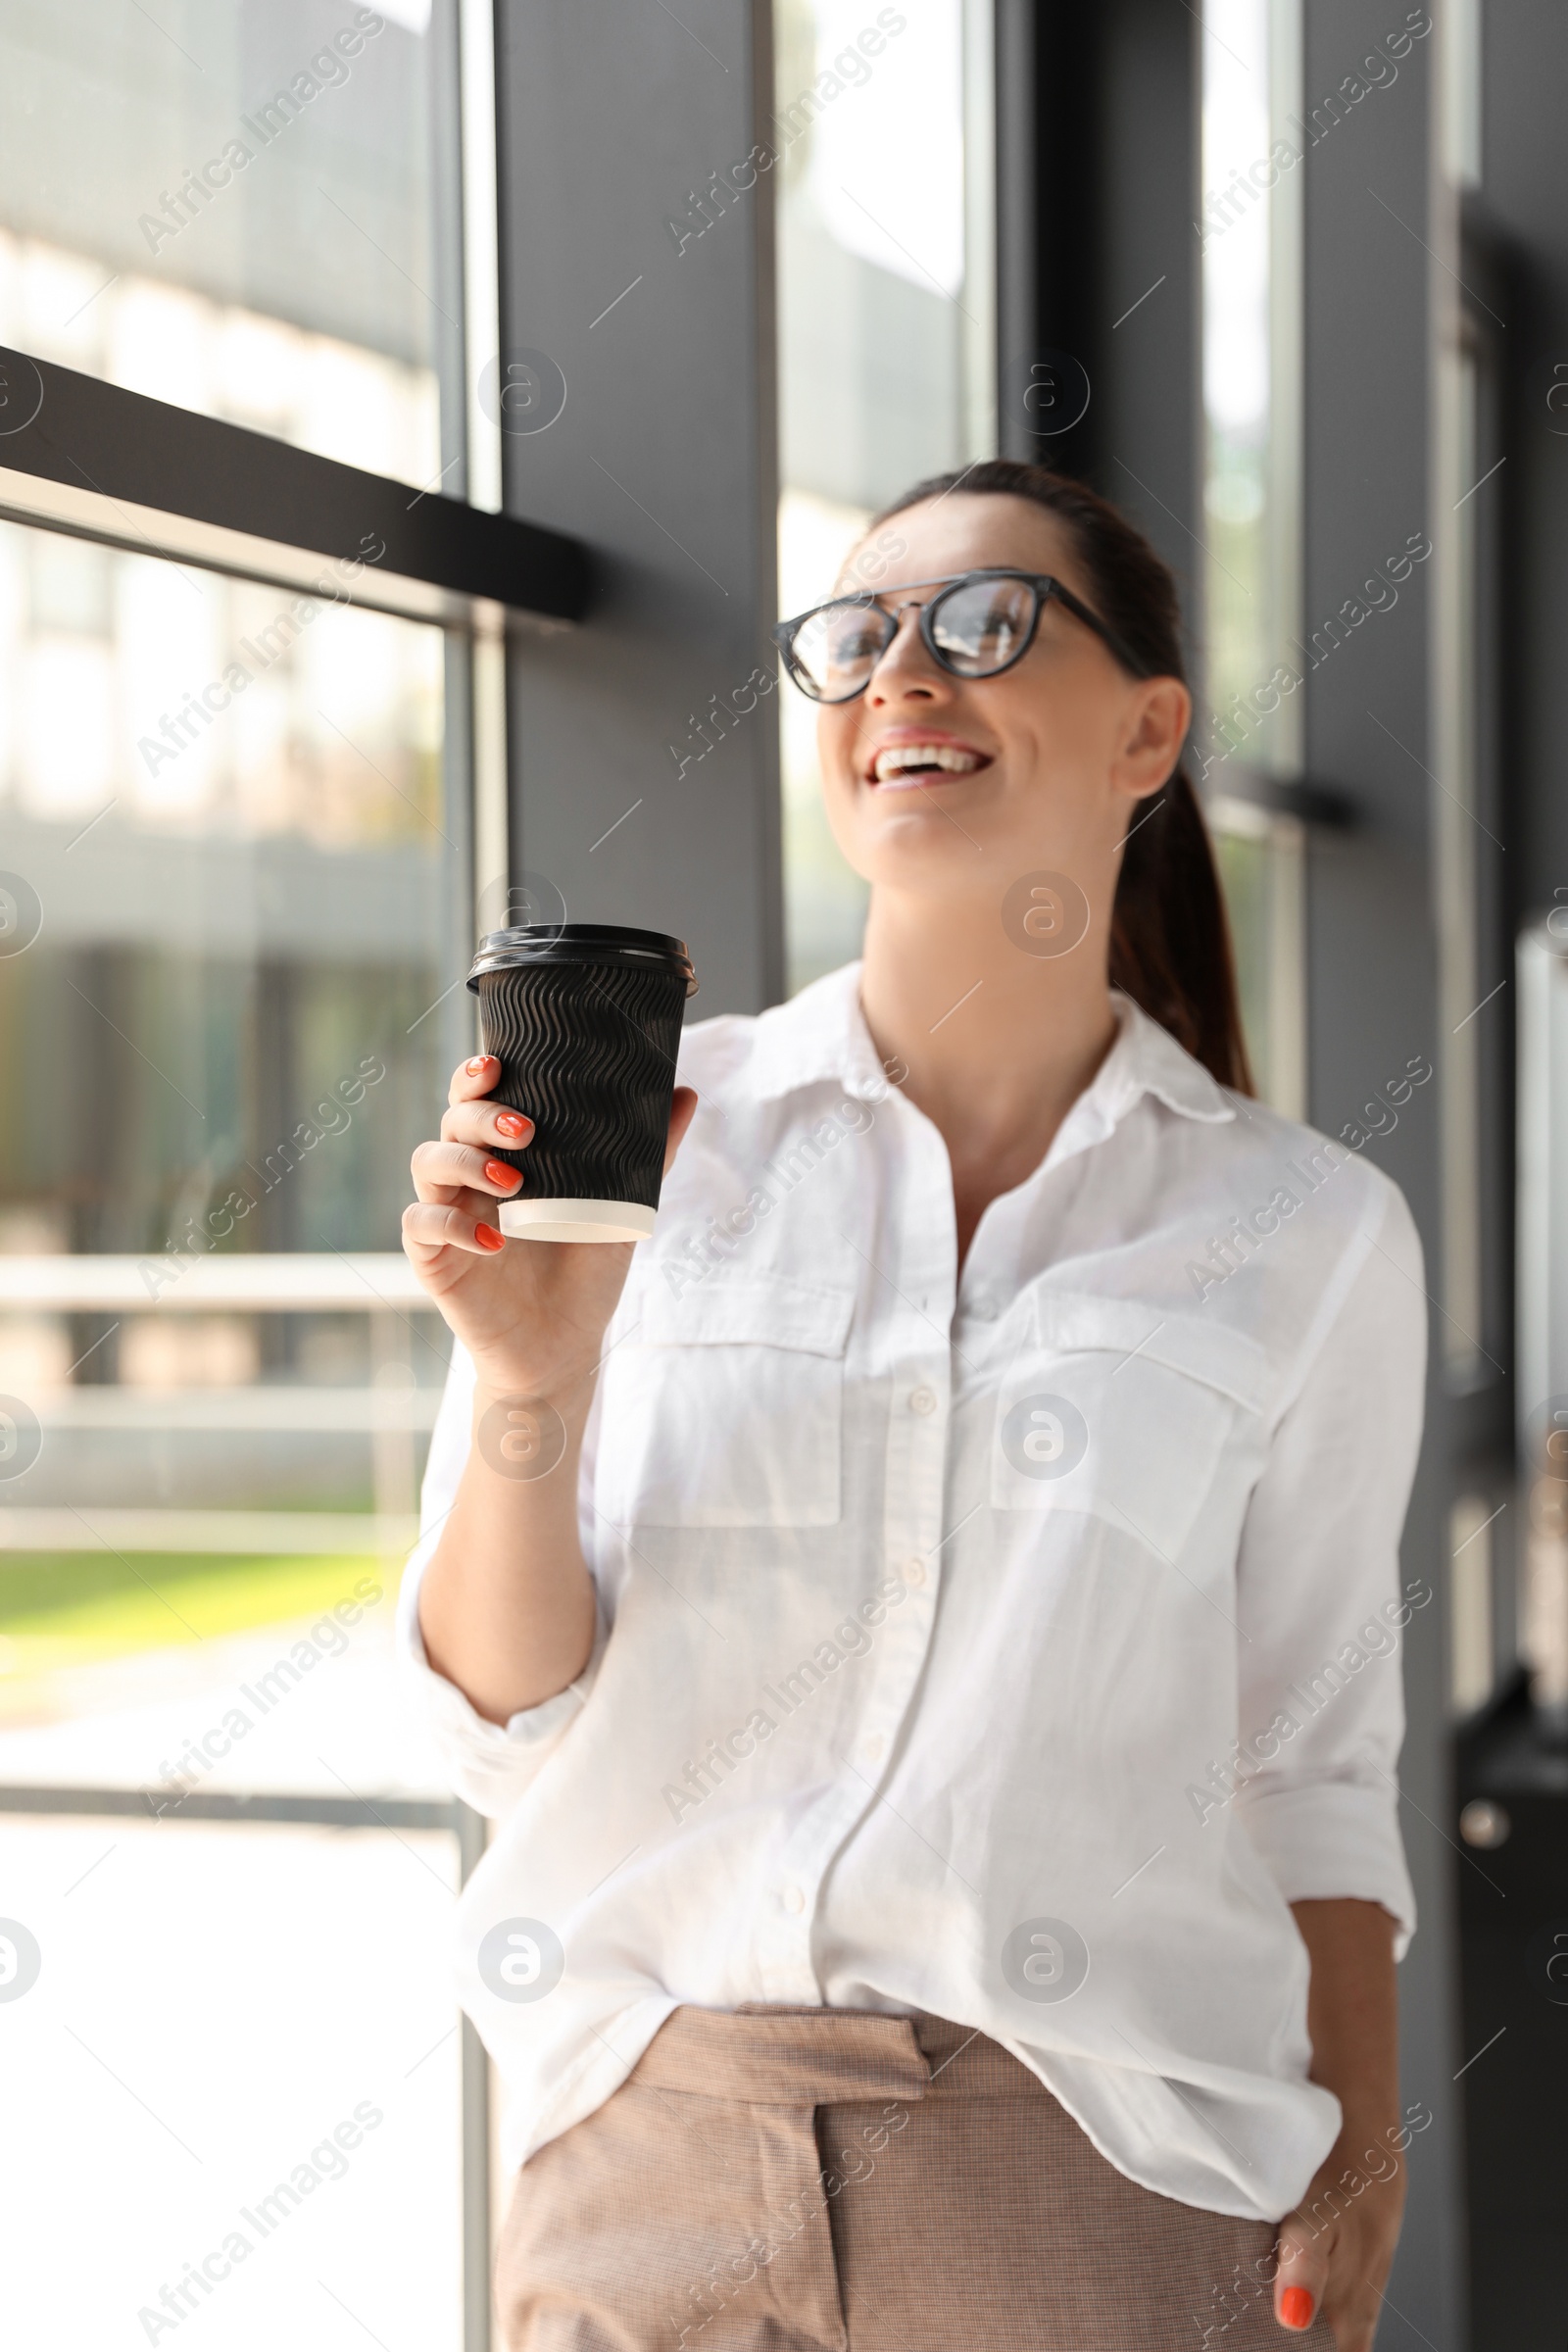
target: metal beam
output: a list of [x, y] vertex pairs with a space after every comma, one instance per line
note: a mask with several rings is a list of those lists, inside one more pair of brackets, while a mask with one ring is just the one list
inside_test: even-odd
[[562, 623], [583, 618], [592, 593], [588, 549], [568, 531], [490, 514], [291, 446], [275, 438], [164, 403], [16, 351], [0, 350], [0, 514], [87, 535], [137, 552], [167, 554], [211, 568], [314, 588], [325, 562], [362, 570], [327, 575], [342, 599], [432, 618], [464, 618], [477, 602]]

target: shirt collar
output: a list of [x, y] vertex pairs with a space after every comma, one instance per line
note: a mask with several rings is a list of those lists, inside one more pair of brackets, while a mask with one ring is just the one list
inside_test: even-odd
[[[757, 1022], [752, 1069], [753, 1090], [760, 1100], [771, 1100], [818, 1083], [838, 1084], [852, 1097], [876, 1097], [890, 1084], [864, 1022], [859, 1002], [860, 963], [856, 961], [808, 986], [792, 1000], [763, 1013]], [[1237, 1114], [1216, 1081], [1175, 1039], [1121, 991], [1110, 992], [1119, 1034], [1091, 1083], [1064, 1120], [1049, 1155], [1054, 1160], [1107, 1137], [1147, 1093], [1181, 1116], [1209, 1124], [1232, 1120]]]
[[889, 1083], [865, 1025], [859, 1003], [860, 962], [857, 960], [805, 987], [795, 998], [762, 1013], [757, 1021], [752, 1065], [752, 1089], [760, 1100], [776, 1099], [803, 1088], [821, 1083], [841, 1084], [847, 1094], [864, 1097], [883, 1093]]

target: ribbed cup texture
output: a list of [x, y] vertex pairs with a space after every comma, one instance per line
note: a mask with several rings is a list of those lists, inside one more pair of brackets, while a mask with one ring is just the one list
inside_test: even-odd
[[494, 1098], [534, 1120], [536, 1135], [523, 1152], [497, 1148], [499, 1156], [524, 1173], [521, 1198], [605, 1200], [658, 1206], [686, 989], [685, 976], [609, 964], [523, 964], [478, 975], [482, 1044], [503, 1065]]

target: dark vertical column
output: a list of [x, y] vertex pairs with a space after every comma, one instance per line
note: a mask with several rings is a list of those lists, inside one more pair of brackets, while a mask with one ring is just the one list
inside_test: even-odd
[[1197, 16], [1154, 0], [1125, 0], [1103, 18], [1106, 151], [1119, 160], [1102, 186], [1096, 342], [1102, 396], [1090, 412], [1095, 478], [1150, 538], [1180, 580], [1190, 627], [1202, 608], [1201, 398], [1199, 243], [1193, 226], [1199, 208], [1200, 83]]
[[[1200, 163], [1200, 64], [1195, 17], [1154, 0], [1111, 0], [1092, 11], [1061, 0], [998, 0], [999, 284], [999, 402], [1002, 450], [1081, 475], [1129, 514], [1178, 574], [1192, 622], [1200, 593], [1199, 249], [1194, 229]], [[1084, 389], [1073, 365], [1087, 376], [1088, 406], [1074, 423]]]
[[1042, 167], [1037, 134], [1037, 10], [1033, 0], [995, 0], [994, 59], [995, 77], [998, 452], [1005, 458], [1019, 459], [1034, 455], [1019, 388], [1026, 380], [1037, 337], [1040, 306], [1039, 276], [1038, 191]]
[[677, 17], [637, 0], [584, 0], [567, 10], [537, 0], [500, 0], [497, 14], [504, 344], [523, 370], [503, 410], [508, 510], [565, 526], [592, 543], [601, 586], [591, 623], [575, 631], [514, 640], [509, 674], [514, 867], [553, 883], [573, 917], [634, 923], [686, 936], [703, 985], [693, 1015], [759, 1008], [781, 993], [782, 939], [774, 651], [776, 464], [770, 123], [771, 30], [765, 0], [686, 0]]
[[[1433, 766], [1430, 564], [1417, 563], [1393, 607], [1355, 623], [1350, 603], [1387, 561], [1437, 528], [1430, 507], [1432, 363], [1429, 200], [1432, 43], [1418, 42], [1399, 66], [1398, 80], [1353, 108], [1332, 100], [1368, 47], [1366, 19], [1353, 0], [1316, 0], [1304, 13], [1305, 172], [1303, 618], [1306, 770], [1349, 794], [1360, 821], [1344, 835], [1315, 834], [1310, 847], [1308, 924], [1309, 1117], [1331, 1135], [1413, 1055], [1441, 1058], [1429, 769]], [[1400, 1817], [1420, 1909], [1420, 1930], [1401, 1971], [1403, 2097], [1426, 2103], [1436, 2120], [1410, 2146], [1407, 2219], [1379, 2340], [1454, 2352], [1463, 2341], [1458, 2288], [1456, 2037], [1453, 1925], [1455, 1857], [1446, 1731], [1448, 1404], [1441, 1374], [1441, 1316], [1435, 1308], [1427, 1430], [1404, 1544], [1403, 1575], [1427, 1579], [1439, 1598], [1412, 1618], [1403, 1664], [1408, 1719]], [[1442, 1289], [1438, 1079], [1414, 1096], [1396, 1130], [1366, 1148], [1404, 1192], [1421, 1232], [1429, 1291]]]
[[[1484, 407], [1478, 475], [1499, 468], [1475, 498], [1484, 577], [1494, 584], [1483, 616], [1494, 656], [1494, 790], [1482, 812], [1503, 846], [1492, 860], [1496, 887], [1487, 912], [1501, 934], [1482, 987], [1506, 975], [1493, 1046], [1501, 1060], [1521, 1015], [1511, 938], [1568, 901], [1568, 806], [1562, 779], [1562, 650], [1568, 615], [1568, 153], [1561, 135], [1560, 95], [1568, 69], [1568, 16], [1548, 0], [1489, 0], [1483, 15], [1481, 185], [1467, 201], [1460, 271], [1482, 357]], [[1471, 1729], [1462, 1792], [1502, 1802], [1509, 1833], [1499, 1848], [1485, 1852], [1486, 1880], [1463, 1872], [1465, 2054], [1494, 2045], [1465, 2075], [1472, 2352], [1498, 2352], [1559, 2332], [1561, 2217], [1568, 2202], [1568, 2156], [1560, 2124], [1568, 2094], [1568, 2047], [1553, 1944], [1563, 1921], [1568, 1801], [1559, 1743], [1520, 1694]], [[1521, 1567], [1532, 1528], [1538, 1544], [1554, 1517], [1539, 1452], [1530, 1450], [1496, 1532], [1513, 1525], [1496, 1556]], [[1511, 1406], [1517, 1429], [1529, 1428], [1554, 1380], [1531, 1351], [1517, 1363]], [[1564, 1312], [1534, 1234], [1523, 1230], [1517, 1297]], [[1532, 1120], [1548, 1109], [1534, 1094], [1545, 1076], [1534, 1055], [1516, 1071], [1520, 1106]], [[1511, 1163], [1514, 1104], [1499, 1084], [1493, 1152]], [[1493, 1429], [1493, 1462], [1513, 1452], [1513, 1432]], [[1510, 1593], [1496, 1594], [1500, 1634], [1512, 1634]]]
[[1568, 16], [1549, 0], [1490, 0], [1484, 16], [1482, 219], [1511, 255], [1515, 281], [1506, 317], [1509, 499], [1514, 522], [1505, 628], [1509, 660], [1508, 756], [1517, 797], [1510, 814], [1523, 830], [1518, 845], [1508, 832], [1517, 914], [1545, 912], [1558, 886], [1568, 886], [1568, 799], [1561, 782], [1561, 652], [1568, 624], [1568, 149], [1561, 136], [1560, 97], [1568, 68]]

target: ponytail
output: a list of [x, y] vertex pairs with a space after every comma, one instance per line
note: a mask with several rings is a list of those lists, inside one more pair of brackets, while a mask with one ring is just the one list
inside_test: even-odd
[[1229, 926], [1207, 830], [1197, 796], [1184, 770], [1179, 768], [1152, 802], [1140, 809], [1128, 834], [1112, 910], [1108, 978], [1165, 1029], [1223, 1085], [1246, 1095], [1254, 1092], [1241, 1026]]
[[[1250, 1096], [1254, 1090], [1242, 1025], [1230, 930], [1206, 824], [1191, 781], [1179, 766], [1157, 794], [1140, 807], [1129, 829], [1112, 910], [1108, 979], [1180, 1043], [1223, 1086]], [[1178, 595], [1173, 574], [1148, 542], [1113, 507], [1082, 484], [1030, 463], [995, 459], [920, 482], [875, 518], [871, 530], [906, 508], [956, 491], [1023, 497], [1051, 512], [1068, 530], [1100, 616], [1124, 642], [1149, 675], [1184, 678]]]

